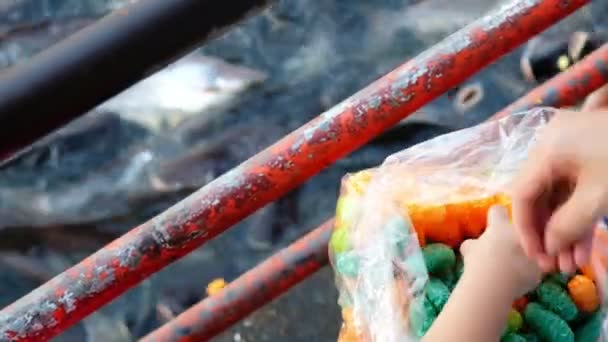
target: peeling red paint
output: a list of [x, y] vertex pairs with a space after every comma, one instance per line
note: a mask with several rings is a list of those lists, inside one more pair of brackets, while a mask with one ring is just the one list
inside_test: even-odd
[[[529, 38], [585, 4], [589, 0], [520, 0], [503, 7], [494, 13], [475, 22], [374, 83], [206, 186], [160, 215], [136, 228], [0, 312], [0, 334], [14, 341], [45, 340], [58, 334], [147, 277], [221, 233], [259, 208], [285, 194], [336, 160], [359, 147], [380, 133], [519, 45]], [[73, 310], [60, 321], [55, 320], [53, 312], [60, 309], [67, 310], [56, 294], [57, 289], [64, 290], [73, 300]], [[114, 276], [104, 279], [91, 270], [98, 270]], [[290, 160], [290, 167], [281, 167], [281, 160]]]
[[608, 44], [601, 47], [586, 57], [580, 62], [575, 64], [565, 72], [559, 74], [549, 81], [533, 90], [524, 97], [510, 105], [501, 111], [495, 114], [492, 118], [497, 119], [513, 113], [529, 110], [534, 107], [545, 106], [558, 106], [562, 107], [575, 105], [594, 90], [597, 89], [606, 83], [608, 79]]
[[[229, 297], [204, 300], [144, 338], [144, 342], [165, 341], [193, 341], [210, 339], [253, 311], [261, 307], [326, 265], [328, 261], [327, 257], [320, 259], [322, 264], [314, 264], [314, 267], [298, 264], [299, 260], [315, 260], [315, 257], [327, 253], [332, 219], [299, 240], [274, 255], [266, 261], [247, 272], [247, 277], [240, 277], [230, 283], [231, 293]], [[533, 90], [519, 100], [494, 115], [491, 119], [499, 118], [505, 115], [538, 106], [562, 107], [574, 104], [608, 82], [608, 44], [597, 50], [568, 70]], [[250, 284], [247, 279], [252, 279], [258, 283], [257, 293], [252, 294], [249, 288]], [[216, 308], [211, 316], [206, 313], [210, 307]], [[560, 96], [546, 96], [554, 91]], [[230, 318], [226, 317], [226, 312], [231, 312]], [[202, 314], [206, 319], [199, 318]]]

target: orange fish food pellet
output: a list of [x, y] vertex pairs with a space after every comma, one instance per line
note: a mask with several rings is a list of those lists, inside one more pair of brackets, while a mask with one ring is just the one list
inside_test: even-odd
[[487, 222], [487, 213], [490, 207], [497, 205], [503, 205], [510, 209], [510, 201], [505, 195], [497, 194], [498, 195], [488, 196], [483, 198], [463, 200], [445, 204], [433, 205], [421, 204], [405, 204], [407, 212], [418, 235], [423, 235], [426, 241], [438, 242], [446, 244], [452, 247], [456, 247], [466, 239], [479, 237], [485, 229]]
[[595, 283], [591, 279], [584, 275], [575, 275], [568, 283], [567, 285], [570, 296], [578, 308], [580, 310], [589, 313], [593, 312], [600, 306], [600, 301]]

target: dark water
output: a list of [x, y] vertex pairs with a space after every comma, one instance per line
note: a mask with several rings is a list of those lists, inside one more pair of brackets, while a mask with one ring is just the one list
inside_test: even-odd
[[[269, 77], [264, 83], [247, 91], [238, 102], [224, 109], [192, 141], [184, 134], [187, 142], [197, 146], [208, 146], [219, 139], [231, 139], [229, 133], [244, 127], [246, 139], [235, 138], [206, 156], [195, 168], [189, 168], [187, 178], [199, 180], [190, 186], [201, 186], [203, 175], [217, 176], [282, 135], [311, 119], [487, 10], [494, 2], [468, 0], [458, 4], [433, 0], [411, 12], [405, 0], [364, 1], [360, 0], [286, 0], [201, 48], [200, 52], [268, 73]], [[414, 126], [404, 125], [392, 134], [360, 150], [314, 178], [286, 200], [267, 208], [265, 212], [238, 225], [220, 237], [154, 276], [61, 337], [57, 341], [122, 341], [141, 336], [160, 324], [159, 305], [178, 313], [204, 297], [205, 286], [215, 277], [233, 279], [279, 248], [305, 233], [332, 215], [341, 176], [345, 173], [378, 164], [389, 154], [444, 132], [476, 124], [523, 94], [531, 86], [523, 82], [519, 69], [519, 50], [469, 79], [465, 84], [481, 86], [485, 94], [478, 104], [464, 112], [458, 110], [446, 95], [438, 99], [418, 113], [428, 124]], [[94, 134], [82, 134], [64, 144], [58, 157], [53, 157], [44, 149], [0, 175], [0, 185], [15, 188], [17, 183], [33, 191], [75, 189], [72, 184], [90, 184], [82, 181], [110, 164], [108, 175], [123, 172], [120, 156], [124, 151], [165, 142], [155, 133], [112, 117]], [[4, 231], [5, 249], [19, 247], [29, 259], [52, 275], [78, 261], [106, 241], [165, 209], [191, 190], [146, 197], [136, 205], [109, 210], [110, 203], [130, 197], [129, 191], [108, 193], [90, 201], [108, 210], [108, 216], [94, 222], [74, 222], [63, 235], [53, 226], [53, 234], [43, 235], [35, 223]], [[331, 272], [325, 270], [219, 337], [217, 341], [335, 341], [339, 326], [337, 299]], [[11, 15], [0, 16], [0, 29], [6, 30], [21, 23], [33, 23], [52, 18], [56, 28], [51, 32], [68, 34], [84, 24], [75, 20], [92, 20], [108, 11], [109, 6], [120, 2], [94, 0], [80, 1], [0, 1], [0, 9]], [[43, 30], [22, 33], [16, 38], [0, 40], [0, 57], [5, 65], [18, 63], [62, 37]], [[33, 288], [45, 277], [27, 277], [0, 263], [0, 302], [8, 304]], [[580, 12], [575, 19], [555, 30], [555, 34], [593, 22], [588, 12]], [[273, 247], [263, 250], [252, 248], [251, 240], [269, 238]], [[77, 233], [83, 234], [92, 247], [79, 249], [80, 242], [69, 242]], [[0, 207], [10, 207], [11, 203], [0, 203]], [[283, 228], [269, 232], [268, 227]]]

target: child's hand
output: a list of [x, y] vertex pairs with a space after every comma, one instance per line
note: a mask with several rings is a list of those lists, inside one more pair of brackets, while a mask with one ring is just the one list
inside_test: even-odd
[[513, 301], [536, 287], [541, 282], [541, 273], [537, 263], [527, 258], [515, 236], [514, 229], [509, 222], [505, 208], [496, 206], [491, 208], [488, 214], [488, 227], [482, 236], [476, 240], [467, 240], [460, 246], [464, 261], [464, 272], [443, 309], [423, 339], [424, 342], [447, 341], [498, 341], [504, 330]]
[[482, 282], [490, 286], [496, 287], [497, 291], [514, 299], [523, 295], [533, 289], [540, 283], [542, 274], [537, 264], [525, 255], [516, 237], [514, 229], [510, 223], [506, 209], [500, 206], [493, 206], [488, 213], [488, 227], [481, 237], [475, 240], [467, 240], [461, 246], [460, 251], [463, 256], [465, 269], [463, 276], [468, 277], [482, 278]]

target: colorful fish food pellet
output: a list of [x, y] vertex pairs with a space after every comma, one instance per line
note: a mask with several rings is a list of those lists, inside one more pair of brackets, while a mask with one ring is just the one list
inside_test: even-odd
[[329, 245], [332, 252], [337, 254], [345, 252], [351, 247], [348, 240], [348, 230], [344, 228], [338, 228], [333, 231], [330, 241]]
[[574, 342], [574, 334], [567, 322], [562, 319], [556, 314], [537, 303], [530, 303], [526, 308], [524, 312], [525, 323], [544, 341], [561, 342]]
[[360, 267], [359, 259], [358, 255], [352, 252], [346, 252], [337, 254], [336, 259], [335, 266], [337, 270], [340, 274], [344, 276], [353, 278], [357, 276], [359, 271], [359, 265]]
[[[532, 341], [551, 341], [562, 342], [595, 341], [600, 333], [604, 315], [599, 307], [597, 287], [591, 279], [579, 273], [571, 277], [559, 274], [548, 274], [537, 288], [525, 297], [516, 300], [505, 324], [506, 328], [500, 340], [501, 342]], [[409, 312], [408, 316], [410, 332], [418, 338], [424, 336], [449, 299], [453, 287], [444, 279], [454, 279], [457, 283], [459, 269], [462, 270], [462, 258], [450, 246], [439, 243], [432, 243], [422, 248], [423, 260], [430, 276], [427, 281], [422, 293], [418, 293], [415, 298], [408, 301]]]
[[[332, 262], [342, 283], [347, 285], [340, 297], [358, 296], [358, 300], [342, 300], [341, 304], [348, 308], [355, 304], [364, 305], [366, 299], [357, 292], [360, 288], [362, 260], [367, 260], [357, 253], [370, 253], [364, 249], [371, 243], [381, 243], [386, 254], [380, 257], [390, 260], [395, 268], [393, 284], [386, 284], [402, 294], [394, 296], [398, 306], [404, 309], [404, 325], [412, 336], [419, 338], [424, 336], [444, 307], [464, 270], [463, 261], [457, 250], [464, 239], [479, 237], [485, 229], [487, 213], [490, 207], [496, 204], [510, 207], [509, 198], [501, 194], [474, 196], [480, 189], [464, 189], [444, 203], [411, 203], [407, 201], [398, 202], [402, 211], [399, 215], [385, 218], [383, 223], [369, 228], [375, 238], [367, 241], [364, 236], [357, 236], [360, 241], [351, 241], [351, 235], [358, 222], [364, 193], [371, 179], [372, 172], [352, 176], [346, 181], [336, 212], [336, 225], [330, 241], [330, 251]], [[591, 266], [583, 267], [574, 275], [555, 273], [547, 275], [539, 286], [527, 295], [515, 300], [500, 342], [517, 342], [548, 341], [562, 342], [595, 341], [600, 334], [605, 314], [602, 310], [599, 290], [600, 286]], [[340, 341], [359, 342], [369, 341], [369, 335], [365, 326], [354, 329], [350, 315], [348, 328], [341, 333]], [[592, 251], [592, 257], [604, 267], [608, 265], [608, 231], [597, 232], [596, 240], [604, 249]], [[374, 289], [383, 287], [374, 282]]]
[[355, 221], [360, 210], [360, 198], [353, 196], [346, 195], [339, 198], [336, 207], [336, 226], [338, 229], [352, 227], [354, 222]]
[[425, 288], [425, 295], [431, 303], [437, 312], [441, 311], [447, 302], [451, 292], [449, 288], [438, 278], [431, 277], [428, 282]]
[[[479, 237], [485, 229], [488, 209], [496, 204], [506, 206], [510, 211], [510, 200], [506, 195], [499, 193], [487, 195], [482, 189], [473, 187], [469, 188], [463, 187], [442, 203], [425, 202], [421, 203], [407, 201], [408, 195], [416, 197], [416, 193], [403, 193], [404, 200], [397, 202], [404, 215], [408, 217], [410, 223], [417, 235], [420, 245], [424, 246], [429, 241], [442, 243], [452, 247], [457, 247], [465, 239]], [[337, 203], [335, 229], [331, 247], [337, 253], [349, 248], [348, 231], [354, 228], [354, 224], [361, 210], [362, 201], [367, 187], [371, 181], [373, 175], [373, 171], [364, 171], [346, 177], [343, 183], [342, 192]]]
[[575, 275], [567, 284], [568, 291], [570, 296], [580, 311], [590, 313], [596, 311], [600, 305], [600, 301], [597, 288], [594, 282], [589, 278], [584, 275]]
[[509, 314], [508, 316], [507, 329], [508, 333], [517, 333], [522, 328], [523, 324], [523, 319], [521, 315], [521, 313], [514, 309], [512, 309]]
[[218, 279], [215, 279], [207, 285], [206, 291], [208, 296], [213, 296], [217, 294], [223, 290], [227, 285], [227, 283], [224, 279], [220, 278], [216, 278]]
[[517, 299], [513, 302], [513, 308], [518, 311], [521, 312], [523, 312], [528, 304], [529, 302], [529, 300], [527, 296], [524, 296]]
[[565, 289], [557, 284], [552, 282], [544, 281], [546, 282], [541, 283], [536, 290], [536, 295], [539, 302], [566, 321], [572, 321], [577, 317], [579, 313], [577, 308]]
[[465, 239], [479, 237], [485, 229], [488, 209], [495, 205], [503, 205], [509, 207], [510, 203], [509, 199], [504, 195], [498, 194], [478, 199], [457, 199], [453, 202], [442, 204], [415, 204], [403, 203], [408, 215], [414, 227], [418, 232], [418, 234], [424, 236], [425, 241], [431, 241], [443, 243], [455, 248]]
[[508, 333], [501, 338], [500, 342], [527, 342], [527, 338], [522, 335], [515, 333]]
[[349, 239], [349, 231], [353, 225], [359, 210], [359, 205], [360, 198], [350, 195], [344, 195], [339, 198], [336, 208], [336, 217], [333, 232], [330, 241], [330, 250], [335, 253], [341, 253], [346, 251], [351, 248], [351, 242]]
[[428, 270], [431, 275], [440, 275], [446, 272], [452, 268], [456, 263], [456, 255], [453, 249], [446, 245], [439, 243], [436, 243], [425, 246], [422, 250], [422, 252], [426, 266]]
[[414, 237], [414, 232], [407, 221], [401, 217], [397, 216], [389, 220], [383, 227], [384, 239], [389, 246], [392, 247], [391, 251], [398, 257], [404, 257], [407, 253], [408, 247], [412, 245], [418, 247], [419, 243]]
[[409, 313], [410, 327], [416, 337], [422, 337], [426, 333], [433, 323], [438, 314], [437, 311], [429, 299], [425, 296], [413, 300], [410, 304], [409, 309]]
[[575, 342], [598, 341], [601, 333], [602, 326], [605, 316], [605, 312], [600, 311], [596, 311], [593, 315], [575, 329]]

